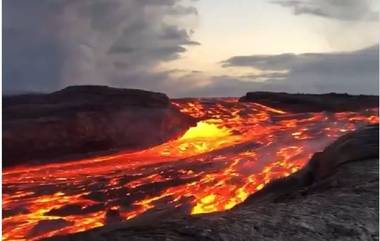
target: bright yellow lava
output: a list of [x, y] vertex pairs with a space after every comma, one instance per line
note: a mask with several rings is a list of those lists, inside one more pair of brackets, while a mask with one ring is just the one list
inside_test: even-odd
[[202, 121], [201, 121], [197, 123], [197, 126], [191, 128], [179, 139], [182, 140], [192, 139], [203, 138], [218, 138], [230, 136], [231, 134], [230, 130], [227, 128], [220, 128], [214, 124], [212, 124]]
[[194, 214], [208, 213], [217, 211], [216, 206], [212, 204], [216, 199], [217, 198], [216, 195], [212, 194], [210, 194], [200, 199], [200, 200], [193, 209], [191, 213]]

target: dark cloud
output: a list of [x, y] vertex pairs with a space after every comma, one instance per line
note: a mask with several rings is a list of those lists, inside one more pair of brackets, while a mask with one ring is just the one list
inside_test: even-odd
[[[3, 6], [3, 91], [8, 92], [17, 90], [36, 91], [49, 91], [73, 84], [107, 84], [128, 87], [135, 84], [137, 80], [152, 80], [156, 74], [159, 80], [165, 73], [157, 73], [153, 71], [154, 67], [161, 62], [178, 58], [180, 54], [186, 51], [186, 46], [199, 44], [191, 39], [191, 30], [177, 26], [176, 19], [184, 15], [197, 14], [191, 6], [184, 6], [180, 0], [35, 0], [5, 0]], [[154, 86], [154, 82], [144, 85], [145, 81], [140, 82], [139, 87]]]
[[258, 81], [260, 76], [254, 73], [249, 80], [249, 75], [243, 76], [221, 76], [215, 77], [207, 85], [200, 88], [194, 88], [190, 90], [189, 94], [212, 96], [222, 96], [228, 94], [232, 96], [239, 96], [248, 91], [255, 91], [260, 90], [311, 93], [341, 92], [355, 94], [372, 94], [377, 95], [379, 90], [379, 45], [352, 52], [334, 53], [290, 54], [247, 56], [236, 56], [222, 62], [225, 67], [233, 67], [237, 68], [249, 66], [258, 69], [266, 71], [281, 70], [286, 70], [289, 72], [269, 72], [267, 77], [273, 74], [275, 78], [270, 78], [265, 81]]
[[178, 5], [170, 9], [168, 13], [174, 15], [184, 15], [193, 14], [197, 15], [198, 13], [197, 9], [196, 8], [191, 6], [186, 6]]
[[287, 78], [288, 74], [287, 72], [262, 72], [264, 73], [255, 74], [257, 73], [251, 74], [242, 75], [238, 78], [244, 79], [251, 80], [259, 80], [278, 79], [282, 79]]
[[287, 54], [273, 55], [265, 55], [243, 56], [236, 56], [226, 60], [222, 62], [222, 67], [231, 67], [235, 66], [246, 67], [252, 67], [263, 70], [284, 70], [288, 69], [303, 58], [303, 56], [298, 56], [294, 54], [285, 53]]
[[311, 15], [342, 20], [351, 20], [358, 21], [356, 20], [374, 21], [378, 21], [378, 12], [372, 8], [373, 6], [378, 3], [372, 0], [280, 0], [271, 2], [282, 6], [287, 7], [292, 9], [295, 15], [307, 14]]

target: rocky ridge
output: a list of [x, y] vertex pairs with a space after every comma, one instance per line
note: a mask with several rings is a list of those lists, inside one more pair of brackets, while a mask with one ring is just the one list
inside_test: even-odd
[[353, 111], [362, 110], [368, 108], [378, 108], [379, 102], [379, 96], [361, 95], [353, 95], [333, 93], [323, 94], [293, 94], [278, 92], [249, 92], [238, 100], [244, 102], [253, 102], [269, 106], [273, 108], [278, 108], [285, 111], [297, 113], [308, 112], [316, 112], [327, 111], [334, 112]]

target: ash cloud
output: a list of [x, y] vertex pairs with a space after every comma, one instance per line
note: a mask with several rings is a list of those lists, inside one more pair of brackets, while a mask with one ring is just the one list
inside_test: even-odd
[[371, 0], [280, 0], [278, 1], [272, 1], [272, 3], [285, 7], [292, 9], [295, 15], [303, 15], [303, 14], [335, 19], [346, 21], [378, 21], [378, 11], [374, 9], [374, 6], [378, 4], [377, 1]]
[[[249, 91], [281, 91], [295, 93], [322, 93], [335, 92], [357, 94], [369, 94], [378, 95], [379, 85], [379, 45], [351, 52], [321, 53], [267, 55], [239, 56], [232, 57], [220, 63], [226, 68], [245, 68], [250, 67], [264, 71], [263, 74], [255, 75], [237, 76], [215, 76], [209, 84], [201, 89], [193, 89], [190, 94], [213, 96], [222, 96], [228, 93], [232, 96], [240, 96]], [[270, 78], [265, 81], [257, 81], [262, 75]], [[287, 72], [275, 72], [279, 70]]]
[[181, 0], [73, 0], [36, 0], [32, 1], [20, 0], [5, 0], [3, 6], [3, 42], [4, 46], [3, 69], [3, 91], [7, 93], [18, 91], [50, 91], [74, 84], [105, 84], [123, 87], [134, 87], [147, 88], [155, 85], [153, 80], [165, 78], [165, 73], [156, 73], [153, 69], [158, 63], [178, 58], [189, 46], [199, 44], [191, 39], [191, 28], [177, 26], [176, 19], [185, 16], [197, 14], [196, 10]]

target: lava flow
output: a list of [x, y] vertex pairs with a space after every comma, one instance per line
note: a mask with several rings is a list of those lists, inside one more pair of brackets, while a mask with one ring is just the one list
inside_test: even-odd
[[109, 223], [146, 217], [159, 212], [190, 214], [208, 213], [227, 210], [242, 202], [251, 194], [261, 189], [271, 180], [290, 175], [304, 166], [313, 153], [320, 151], [328, 144], [343, 134], [370, 123], [378, 123], [378, 109], [371, 109], [358, 112], [326, 113], [328, 112], [293, 114], [254, 103], [239, 103], [236, 98], [220, 99], [178, 100], [172, 102], [182, 112], [199, 119], [197, 126], [190, 128], [181, 138], [141, 151], [109, 155], [68, 162], [36, 166], [11, 168], [3, 170], [3, 240], [36, 240], [47, 237], [83, 231]]

